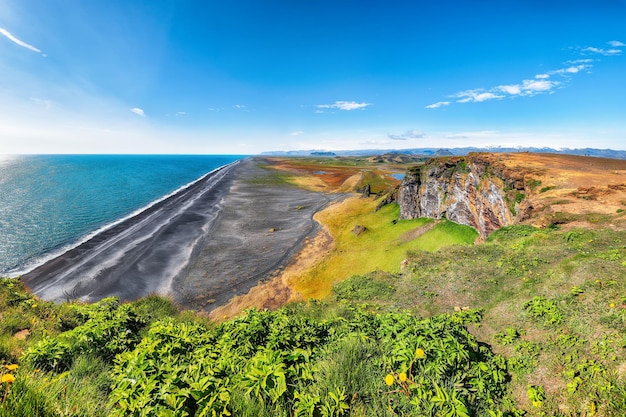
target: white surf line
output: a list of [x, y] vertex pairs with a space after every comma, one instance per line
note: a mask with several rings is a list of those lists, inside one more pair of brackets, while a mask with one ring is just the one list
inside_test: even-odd
[[[99, 273], [117, 264], [124, 256], [128, 252], [143, 242], [151, 238], [160, 231], [171, 219], [180, 215], [191, 203], [187, 203], [169, 215], [162, 221], [158, 221], [151, 225], [155, 218], [163, 214], [157, 211], [102, 242], [95, 247], [79, 260], [60, 273], [48, 279], [37, 288], [37, 293], [46, 294], [44, 298], [56, 299], [66, 293], [68, 285], [73, 289], [79, 282], [89, 282], [96, 278]], [[212, 172], [219, 171], [213, 181], [200, 193], [202, 194], [211, 189], [224, 178], [234, 164], [230, 164]], [[125, 243], [118, 249], [109, 254], [105, 261], [96, 259], [116, 245], [132, 236], [143, 229], [145, 229], [141, 237], [132, 239]], [[77, 274], [77, 271], [81, 271], [81, 275], [86, 279], [73, 280], [69, 279], [73, 274]], [[178, 195], [190, 186], [205, 178], [207, 175], [178, 191]], [[194, 202], [198, 197], [190, 199]]]
[[241, 160], [237, 160], [219, 167], [211, 171], [197, 179], [187, 184], [182, 186], [168, 194], [134, 211], [128, 215], [105, 225], [92, 232], [87, 234], [75, 242], [64, 246], [45, 255], [36, 257], [17, 269], [4, 273], [3, 275], [10, 278], [18, 277], [29, 273], [48, 262], [76, 248], [90, 240], [96, 236], [116, 226], [121, 223], [138, 215], [149, 209], [155, 205], [183, 191], [216, 172], [221, 170], [238, 164]]

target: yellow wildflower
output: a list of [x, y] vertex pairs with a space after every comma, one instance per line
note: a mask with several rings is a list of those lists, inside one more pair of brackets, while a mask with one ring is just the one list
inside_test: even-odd
[[614, 308], [615, 306], [615, 304], [614, 303], [610, 303], [609, 306], [610, 308]]
[[20, 365], [15, 364], [12, 364], [4, 366], [10, 371], [12, 371], [16, 370], [19, 366]]
[[425, 357], [426, 356], [424, 350], [420, 348], [417, 348], [415, 352], [415, 354], [417, 359], [421, 359]]
[[6, 374], [2, 376], [1, 381], [3, 383], [10, 383], [14, 382], [15, 378], [14, 375], [10, 374]]
[[394, 379], [393, 375], [389, 374], [387, 374], [385, 378], [385, 383], [389, 386], [393, 385], [394, 381]]
[[405, 372], [400, 372], [402, 373], [399, 373], [398, 377], [400, 381], [401, 382], [405, 382], [407, 380], [407, 376]]

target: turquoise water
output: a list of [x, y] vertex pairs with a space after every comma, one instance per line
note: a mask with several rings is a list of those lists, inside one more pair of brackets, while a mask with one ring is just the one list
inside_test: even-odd
[[56, 155], [0, 156], [0, 276], [13, 276], [28, 271], [54, 255], [58, 255], [115, 222], [132, 214], [221, 166], [242, 158], [236, 155]]

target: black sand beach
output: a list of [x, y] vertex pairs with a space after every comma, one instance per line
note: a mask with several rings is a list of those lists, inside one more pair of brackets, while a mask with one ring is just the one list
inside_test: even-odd
[[262, 159], [251, 158], [223, 168], [141, 213], [99, 234], [90, 240], [24, 275], [22, 279], [31, 290], [44, 299], [61, 301], [74, 298], [92, 302], [112, 295], [124, 300], [132, 300], [154, 293], [171, 296], [182, 307], [208, 311], [227, 302], [232, 296], [244, 293], [261, 280], [271, 277], [288, 263], [291, 258], [302, 246], [303, 240], [317, 228], [312, 215], [338, 196], [312, 192], [283, 184], [275, 185], [262, 179], [271, 174], [258, 166]]
[[343, 197], [338, 194], [326, 194], [308, 191], [284, 184], [268, 185], [264, 178], [272, 174], [258, 166], [260, 159], [250, 159], [242, 162], [232, 173], [233, 183], [224, 201], [222, 209], [207, 239], [206, 243], [186, 274], [175, 280], [172, 289], [175, 301], [182, 305], [207, 312], [226, 303], [234, 296], [246, 293], [259, 282], [276, 275], [301, 248], [305, 238], [315, 232], [318, 225], [311, 217], [330, 202]]

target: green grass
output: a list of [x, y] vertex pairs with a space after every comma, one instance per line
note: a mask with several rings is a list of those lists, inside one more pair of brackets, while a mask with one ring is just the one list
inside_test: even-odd
[[[348, 203], [343, 217], [329, 212], [329, 230], [338, 237], [335, 252], [324, 266], [330, 277], [330, 298], [290, 305], [276, 312], [246, 312], [242, 317], [217, 325], [191, 312], [181, 313], [166, 299], [153, 296], [126, 305], [109, 298], [93, 305], [74, 303], [55, 304], [36, 299], [16, 279], [0, 280], [0, 374], [9, 373], [8, 364], [19, 364], [13, 384], [0, 383], [0, 417], [19, 416], [201, 415], [268, 416], [404, 416], [412, 415], [531, 416], [626, 416], [626, 231], [576, 229], [564, 231], [519, 225], [496, 230], [483, 245], [473, 245], [476, 231], [445, 221], [435, 224], [426, 219], [393, 222], [399, 210], [391, 204], [375, 213], [372, 200], [356, 199]], [[351, 231], [356, 223], [368, 229], [357, 237]], [[26, 329], [31, 333], [25, 339], [15, 337]], [[407, 267], [401, 270], [399, 261], [407, 258]]]
[[[352, 288], [353, 301], [385, 309], [410, 309], [425, 317], [451, 312], [467, 307], [484, 310], [484, 316], [480, 327], [473, 330], [474, 334], [507, 358], [512, 379], [511, 389], [518, 404], [532, 416], [547, 415], [590, 415], [594, 407], [598, 416], [626, 416], [626, 382], [624, 376], [626, 349], [626, 231], [601, 230], [545, 231], [521, 225], [505, 228], [491, 235], [485, 244], [465, 247], [455, 246], [444, 248], [434, 253], [419, 251], [411, 252], [409, 268], [399, 274], [377, 274], [373, 277], [393, 295], [387, 299], [367, 298], [367, 280], [362, 277], [350, 279], [340, 285]], [[546, 396], [540, 407], [534, 407], [527, 393], [528, 384], [544, 388]]]
[[459, 245], [472, 245], [478, 236], [478, 232], [474, 229], [468, 226], [461, 225], [447, 220], [439, 223], [432, 229], [419, 237], [410, 243], [409, 248], [415, 250], [415, 249], [434, 252], [446, 246]]
[[[478, 235], [476, 231], [468, 227], [445, 221], [438, 224], [433, 228], [421, 234], [417, 233], [420, 229], [434, 221], [430, 219], [398, 220], [399, 208], [395, 203], [386, 206], [375, 212], [376, 201], [357, 198], [346, 201], [336, 208], [319, 213], [317, 217], [329, 230], [335, 241], [335, 246], [330, 254], [319, 264], [301, 275], [295, 285], [297, 290], [306, 298], [323, 298], [329, 294], [334, 282], [356, 274], [365, 274], [371, 271], [380, 270], [390, 272], [399, 272], [401, 263], [406, 257], [408, 251], [417, 250], [435, 251], [449, 245], [465, 245], [472, 244]], [[356, 225], [366, 226], [366, 231], [356, 236], [351, 232]]]

